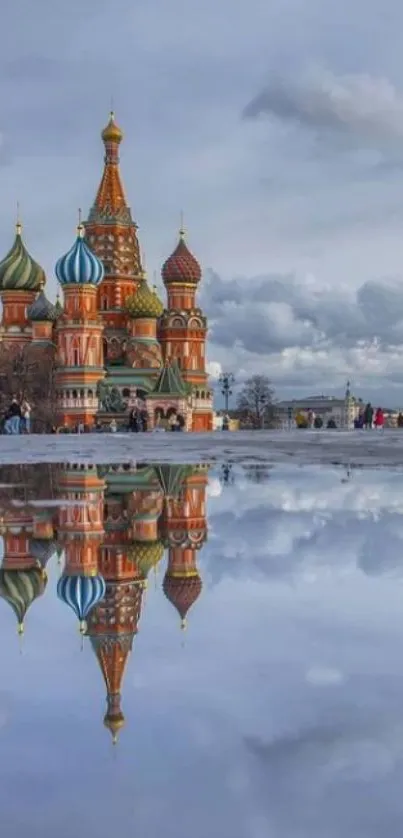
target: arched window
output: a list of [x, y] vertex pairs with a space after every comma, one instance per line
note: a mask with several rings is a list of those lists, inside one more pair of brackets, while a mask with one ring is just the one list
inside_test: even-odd
[[88, 398], [93, 399], [94, 395], [92, 390], [90, 388], [88, 391]]
[[78, 395], [77, 390], [73, 390], [72, 393], [72, 395], [73, 399], [77, 399], [78, 397]]
[[130, 398], [130, 389], [128, 388], [124, 388], [122, 392], [122, 394], [123, 398]]

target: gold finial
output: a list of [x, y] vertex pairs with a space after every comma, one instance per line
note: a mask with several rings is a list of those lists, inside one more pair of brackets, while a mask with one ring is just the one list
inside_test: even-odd
[[179, 236], [181, 240], [183, 240], [185, 236], [184, 221], [184, 215], [183, 211], [181, 211], [180, 216], [180, 225]]
[[81, 208], [78, 208], [78, 217], [77, 234], [79, 238], [83, 238], [85, 233], [84, 226], [82, 222], [82, 212]]
[[17, 202], [17, 209], [16, 228], [16, 233], [19, 237], [20, 236], [22, 232], [22, 227], [20, 215], [20, 205], [18, 201]]

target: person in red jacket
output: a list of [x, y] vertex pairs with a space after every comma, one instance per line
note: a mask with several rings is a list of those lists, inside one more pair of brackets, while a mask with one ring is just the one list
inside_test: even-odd
[[384, 425], [384, 414], [382, 408], [378, 407], [375, 414], [375, 418], [374, 423], [376, 428], [382, 428]]

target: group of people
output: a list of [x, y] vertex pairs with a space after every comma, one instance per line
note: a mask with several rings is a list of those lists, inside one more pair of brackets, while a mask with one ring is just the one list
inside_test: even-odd
[[5, 434], [29, 434], [31, 430], [31, 416], [32, 408], [28, 401], [24, 398], [20, 400], [14, 395], [2, 419], [2, 432]]
[[371, 404], [372, 403], [367, 403], [363, 409], [360, 412], [354, 423], [354, 427], [357, 429], [362, 429], [383, 428], [385, 423], [385, 418], [384, 413], [381, 407], [378, 407], [375, 411]]

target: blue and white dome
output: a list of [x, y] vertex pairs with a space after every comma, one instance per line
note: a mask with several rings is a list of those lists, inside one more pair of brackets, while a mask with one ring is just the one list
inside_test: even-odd
[[77, 575], [79, 576], [62, 576], [59, 580], [57, 586], [57, 594], [60, 600], [67, 604], [74, 611], [80, 622], [80, 629], [81, 633], [85, 633], [86, 629], [86, 618], [95, 606], [104, 598], [106, 591], [106, 586], [104, 578], [100, 575], [92, 576]]
[[89, 248], [84, 239], [84, 226], [80, 223], [77, 231], [78, 233], [77, 238], [72, 248], [63, 256], [58, 260], [55, 270], [58, 281], [62, 286], [69, 285], [98, 285], [104, 277], [104, 268], [102, 263], [94, 253]]

